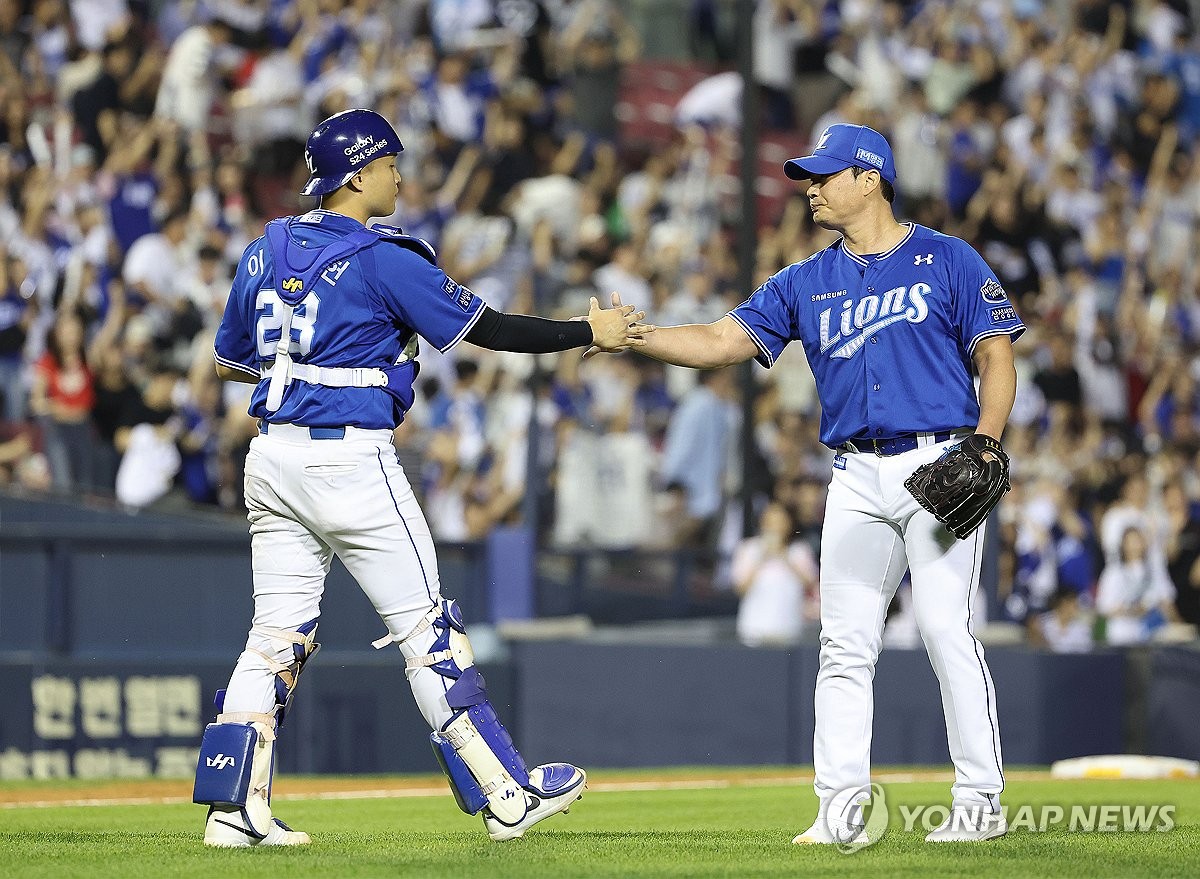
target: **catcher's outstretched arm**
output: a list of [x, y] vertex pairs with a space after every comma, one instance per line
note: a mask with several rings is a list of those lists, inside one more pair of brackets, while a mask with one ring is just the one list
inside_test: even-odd
[[1014, 403], [1016, 390], [1016, 376], [1012, 343], [1009, 335], [998, 335], [982, 339], [976, 346], [973, 356], [976, 369], [980, 377], [979, 400], [981, 412], [976, 432], [997, 439], [1001, 438]]

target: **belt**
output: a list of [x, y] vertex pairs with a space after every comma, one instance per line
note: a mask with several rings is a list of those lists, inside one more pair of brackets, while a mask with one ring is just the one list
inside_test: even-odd
[[301, 425], [283, 424], [272, 424], [264, 420], [260, 420], [258, 425], [260, 434], [266, 435], [273, 426], [278, 434], [293, 435], [298, 431], [304, 431], [311, 440], [340, 440], [346, 437], [346, 427], [305, 427]]
[[878, 456], [891, 456], [954, 439], [969, 433], [969, 429], [957, 429], [932, 433], [912, 433], [884, 439], [864, 438], [850, 438], [837, 450], [845, 452], [872, 453]]

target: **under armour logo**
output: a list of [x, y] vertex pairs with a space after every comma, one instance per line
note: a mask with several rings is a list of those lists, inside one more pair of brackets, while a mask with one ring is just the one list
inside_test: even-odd
[[292, 277], [285, 280], [282, 285], [283, 289], [288, 292], [294, 294], [298, 293], [302, 290], [303, 286], [302, 282], [298, 278]]
[[916, 255], [914, 259], [914, 265], [920, 265], [923, 263], [927, 265], [931, 265], [933, 261], [934, 256], [931, 252], [924, 256]]
[[516, 795], [516, 791], [510, 788], [503, 794], [501, 798], [506, 800], [512, 798]]
[[233, 766], [236, 762], [234, 757], [219, 753], [214, 757], [210, 757], [206, 758], [206, 765], [219, 771], [229, 766]]

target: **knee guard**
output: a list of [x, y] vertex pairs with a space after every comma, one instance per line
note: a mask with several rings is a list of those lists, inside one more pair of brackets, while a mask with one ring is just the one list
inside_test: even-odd
[[218, 721], [207, 726], [202, 738], [192, 802], [210, 806], [210, 816], [214, 810], [240, 813], [240, 820], [230, 824], [255, 839], [264, 839], [271, 828], [270, 794], [273, 770], [274, 740], [274, 715], [262, 714], [254, 722], [227, 722], [228, 715], [218, 715]]
[[415, 629], [400, 641], [401, 646], [433, 628], [434, 639], [427, 652], [414, 655], [406, 650], [408, 669], [427, 668], [452, 681], [446, 692], [446, 700], [453, 714], [448, 722], [431, 736], [435, 754], [449, 780], [459, 807], [471, 815], [486, 807], [499, 819], [510, 824], [520, 821], [528, 809], [529, 801], [524, 789], [529, 785], [529, 775], [525, 763], [487, 698], [483, 676], [474, 665], [474, 659], [460, 610], [454, 601], [442, 600]]
[[291, 702], [301, 672], [304, 666], [320, 649], [320, 644], [315, 641], [318, 620], [314, 619], [300, 626], [294, 631], [267, 629], [253, 630], [275, 641], [287, 642], [291, 644], [291, 656], [288, 662], [282, 663], [277, 660], [271, 669], [275, 675], [277, 729], [282, 725], [285, 713]]
[[[246, 652], [259, 662], [263, 672], [274, 676], [275, 705], [272, 710], [273, 730], [278, 730], [282, 725], [286, 711], [290, 705], [303, 667], [320, 650], [320, 644], [315, 641], [318, 620], [314, 619], [292, 630], [257, 627], [252, 628], [250, 634], [252, 639], [257, 638], [265, 646], [270, 648], [271, 652], [247, 645]], [[225, 691], [220, 690], [216, 699], [218, 711], [222, 711]], [[243, 717], [239, 714], [226, 716], [230, 720], [256, 720], [254, 716]]]

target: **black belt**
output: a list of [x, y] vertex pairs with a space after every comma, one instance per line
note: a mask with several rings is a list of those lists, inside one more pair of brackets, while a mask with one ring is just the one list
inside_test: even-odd
[[931, 434], [924, 433], [920, 434], [912, 433], [884, 439], [864, 438], [853, 438], [846, 441], [838, 450], [847, 452], [872, 453], [878, 456], [890, 456], [914, 450], [920, 447], [932, 445], [950, 440], [968, 432], [967, 428], [938, 432]]
[[[340, 440], [345, 438], [346, 432], [346, 427], [309, 427], [306, 428], [310, 438], [314, 440]], [[259, 420], [259, 432], [264, 435], [268, 434], [270, 423], [263, 420]], [[300, 425], [290, 425], [288, 426], [304, 427]]]

